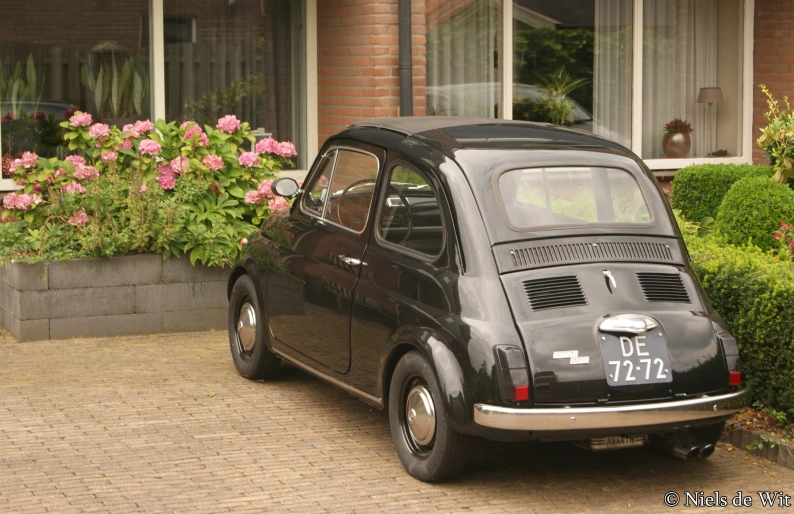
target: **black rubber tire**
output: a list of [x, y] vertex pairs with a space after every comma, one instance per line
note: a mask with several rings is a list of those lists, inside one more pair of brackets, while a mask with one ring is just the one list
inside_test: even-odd
[[[267, 347], [266, 338], [270, 337], [270, 331], [266, 319], [262, 313], [253, 282], [248, 275], [241, 275], [233, 286], [229, 301], [228, 320], [228, 327], [230, 347], [233, 360], [238, 373], [245, 378], [252, 380], [270, 379], [276, 376], [280, 365], [280, 358], [273, 354]], [[247, 353], [240, 342], [237, 333], [237, 324], [240, 311], [245, 302], [249, 302], [253, 307], [256, 314], [256, 332], [254, 348]]]
[[699, 427], [693, 427], [691, 430], [692, 435], [700, 442], [711, 444], [716, 446], [717, 442], [719, 442], [722, 434], [725, 428], [726, 423], [725, 421], [714, 424], [701, 426]]
[[[391, 434], [396, 451], [406, 471], [413, 477], [425, 482], [434, 482], [452, 479], [460, 473], [467, 462], [473, 445], [471, 437], [457, 432], [451, 428], [444, 406], [443, 399], [438, 382], [431, 366], [419, 351], [411, 351], [403, 356], [396, 366], [392, 376], [389, 391], [389, 419]], [[424, 381], [432, 397], [436, 414], [436, 428], [434, 440], [427, 446], [432, 446], [423, 454], [415, 450], [406, 433], [405, 418], [405, 402], [408, 386], [415, 380]]]

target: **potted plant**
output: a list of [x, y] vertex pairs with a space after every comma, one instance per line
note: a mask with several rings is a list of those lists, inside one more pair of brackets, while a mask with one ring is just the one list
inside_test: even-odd
[[664, 126], [665, 133], [663, 139], [663, 148], [665, 155], [669, 158], [683, 158], [688, 154], [691, 148], [691, 141], [690, 134], [693, 130], [690, 123], [679, 118], [675, 118]]

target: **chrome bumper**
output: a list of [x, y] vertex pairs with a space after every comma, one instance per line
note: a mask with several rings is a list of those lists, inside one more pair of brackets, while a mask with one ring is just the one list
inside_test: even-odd
[[474, 422], [482, 426], [507, 430], [538, 431], [555, 431], [645, 427], [657, 425], [672, 425], [705, 420], [713, 418], [725, 418], [749, 405], [750, 398], [749, 387], [737, 392], [721, 395], [658, 403], [601, 407], [557, 408], [509, 408], [484, 404], [476, 404], [474, 408]]

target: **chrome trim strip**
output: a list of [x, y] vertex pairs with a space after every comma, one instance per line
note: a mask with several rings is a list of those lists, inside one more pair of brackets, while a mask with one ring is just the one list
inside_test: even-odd
[[749, 387], [740, 391], [723, 395], [657, 403], [608, 407], [548, 408], [510, 408], [477, 403], [474, 407], [474, 422], [482, 426], [506, 430], [545, 431], [557, 431], [640, 427], [681, 423], [706, 420], [712, 418], [724, 418], [750, 405]]
[[379, 408], [383, 408], [383, 404], [382, 399], [360, 390], [326, 374], [314, 369], [279, 350], [275, 347], [271, 350], [280, 357], [284, 359], [296, 367], [343, 390], [348, 393], [358, 397], [368, 403]]

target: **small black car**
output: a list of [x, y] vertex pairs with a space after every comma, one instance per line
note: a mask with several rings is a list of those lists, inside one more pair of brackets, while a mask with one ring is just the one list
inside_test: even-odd
[[229, 281], [229, 335], [233, 360], [241, 375], [252, 380], [273, 378], [282, 359], [388, 412], [394, 444], [406, 471], [422, 481], [453, 478], [462, 468], [476, 436], [499, 440], [568, 440], [595, 450], [654, 445], [684, 459], [710, 456], [727, 417], [748, 403], [748, 391], [742, 384], [736, 341], [710, 306], [690, 266], [684, 243], [661, 189], [640, 159], [623, 147], [587, 133], [540, 124], [454, 117], [409, 117], [358, 122], [326, 142], [301, 191], [290, 178], [274, 182], [273, 191], [296, 198], [288, 214], [273, 217], [249, 242]]

